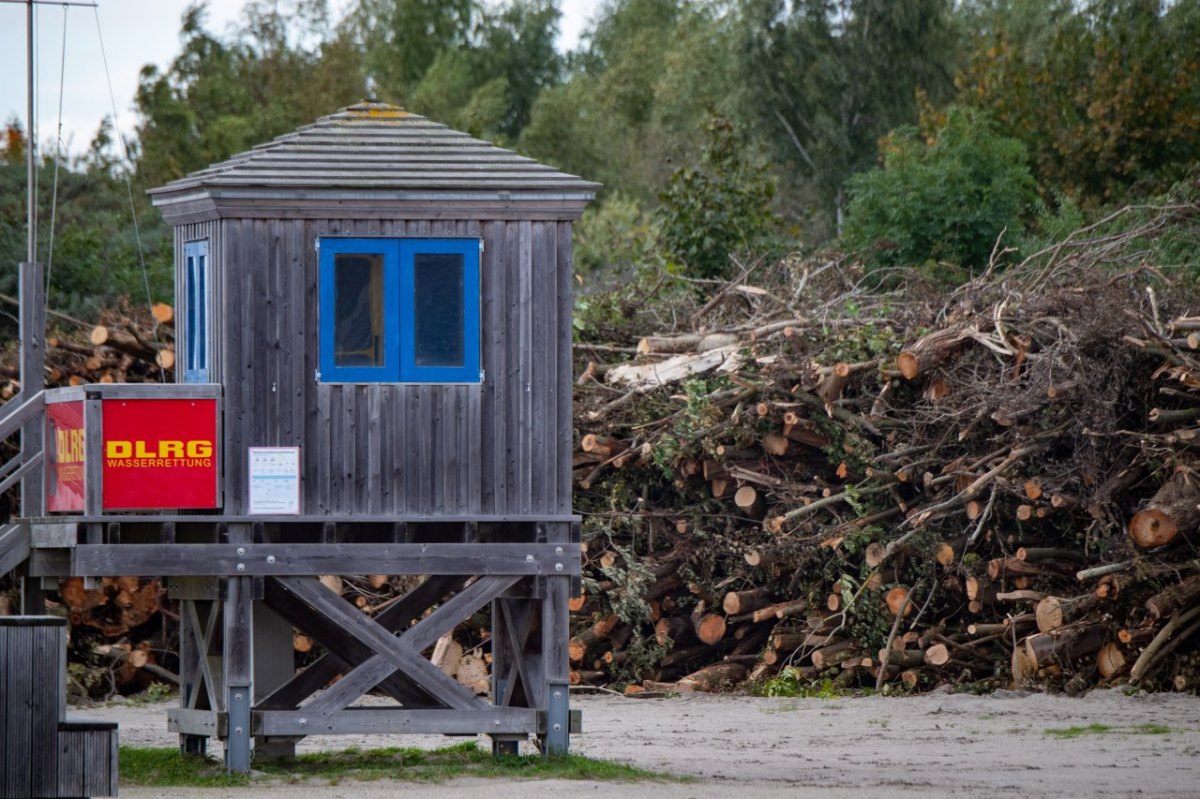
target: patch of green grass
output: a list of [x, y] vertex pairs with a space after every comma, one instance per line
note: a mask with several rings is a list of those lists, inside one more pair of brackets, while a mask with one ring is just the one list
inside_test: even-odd
[[168, 748], [129, 747], [124, 746], [119, 749], [119, 775], [121, 784], [154, 787], [190, 786], [203, 787], [223, 787], [247, 785], [251, 781], [248, 775], [227, 773], [221, 761], [196, 755], [183, 755], [176, 749]]
[[1131, 727], [1113, 727], [1104, 724], [1095, 723], [1085, 726], [1076, 726], [1065, 728], [1050, 728], [1045, 731], [1046, 736], [1061, 739], [1079, 738], [1087, 735], [1110, 734], [1146, 734], [1165, 735], [1171, 732], [1170, 728], [1165, 725], [1153, 723], [1142, 724]]
[[1113, 728], [1107, 725], [1096, 723], [1085, 726], [1075, 726], [1064, 728], [1048, 728], [1045, 732], [1046, 736], [1061, 739], [1069, 739], [1082, 737], [1086, 735], [1103, 734], [1112, 732]]
[[253, 775], [228, 775], [219, 759], [182, 756], [174, 749], [122, 747], [120, 753], [120, 775], [122, 784], [155, 787], [189, 786], [220, 787], [243, 785], [262, 780], [319, 781], [335, 784], [345, 781], [366, 781], [389, 779], [422, 782], [436, 782], [463, 777], [518, 779], [568, 779], [615, 782], [680, 780], [668, 775], [658, 774], [634, 767], [570, 754], [556, 757], [526, 756], [505, 756], [497, 758], [472, 741], [435, 750], [413, 748], [357, 749], [302, 755], [292, 759], [254, 764]]

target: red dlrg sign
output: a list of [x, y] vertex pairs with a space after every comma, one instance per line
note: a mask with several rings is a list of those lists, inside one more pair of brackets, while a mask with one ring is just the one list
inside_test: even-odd
[[84, 403], [79, 401], [46, 404], [46, 439], [44, 448], [46, 460], [46, 487], [47, 509], [52, 512], [82, 512], [85, 508], [85, 458]]
[[105, 510], [190, 508], [219, 508], [218, 485], [219, 468], [218, 451], [217, 401], [213, 399], [107, 399], [102, 404], [103, 460], [102, 466], [103, 506]]

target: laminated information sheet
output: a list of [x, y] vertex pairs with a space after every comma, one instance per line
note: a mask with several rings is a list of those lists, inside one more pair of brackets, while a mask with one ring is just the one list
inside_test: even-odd
[[249, 504], [248, 513], [252, 515], [300, 515], [300, 447], [250, 447], [249, 452]]

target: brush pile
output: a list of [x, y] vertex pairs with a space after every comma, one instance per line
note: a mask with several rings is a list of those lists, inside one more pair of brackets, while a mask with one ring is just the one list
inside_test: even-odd
[[[123, 302], [118, 308], [101, 311], [100, 323], [93, 325], [66, 315], [50, 312], [49, 325], [53, 332], [46, 338], [45, 386], [49, 388], [104, 383], [174, 382], [174, 308], [161, 302], [148, 309]], [[20, 391], [18, 360], [15, 353], [7, 353], [0, 364], [0, 400], [7, 400]]]
[[[638, 689], [708, 690], [752, 680], [831, 680], [839, 686], [1038, 685], [1074, 691], [1113, 681], [1195, 691], [1200, 597], [1200, 306], [1181, 276], [1165, 276], [1143, 259], [1164, 231], [1196, 230], [1196, 207], [1165, 208], [1113, 231], [1088, 229], [1006, 271], [992, 270], [947, 294], [912, 282], [896, 290], [865, 289], [862, 269], [835, 257], [794, 258], [748, 270], [697, 308], [681, 302], [642, 335], [577, 346], [575, 485], [577, 509], [585, 515], [585, 596], [579, 600], [570, 654], [578, 683], [628, 682]], [[654, 324], [642, 306], [631, 324]]]

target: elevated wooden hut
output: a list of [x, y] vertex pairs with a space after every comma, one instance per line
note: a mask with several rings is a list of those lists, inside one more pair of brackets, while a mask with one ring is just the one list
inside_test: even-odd
[[[181, 604], [182, 706], [170, 716], [185, 749], [199, 750], [210, 736], [223, 738], [231, 769], [248, 769], [252, 738], [262, 755], [285, 753], [305, 734], [377, 732], [489, 733], [502, 749], [532, 735], [549, 750], [565, 750], [571, 725], [567, 701], [567, 597], [579, 573], [578, 524], [571, 512], [571, 228], [598, 186], [388, 105], [364, 102], [151, 192], [153, 201], [176, 231], [177, 385], [91, 386], [45, 392], [47, 515], [27, 512], [32, 576], [164, 575]], [[491, 605], [494, 679], [490, 699], [475, 697], [430, 664], [423, 653], [462, 619]], [[316, 574], [423, 574], [418, 588], [372, 619], [320, 586]], [[299, 674], [291, 673], [292, 626], [315, 637], [329, 653]], [[396, 701], [391, 707], [354, 707], [357, 699], [377, 686]]]

